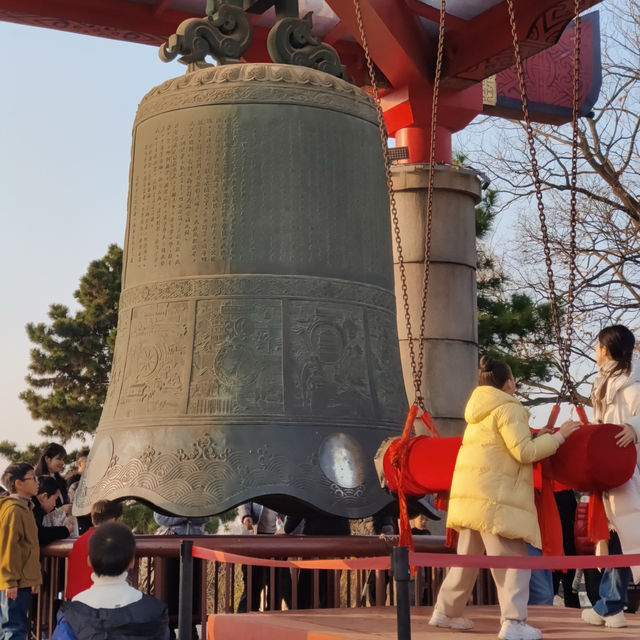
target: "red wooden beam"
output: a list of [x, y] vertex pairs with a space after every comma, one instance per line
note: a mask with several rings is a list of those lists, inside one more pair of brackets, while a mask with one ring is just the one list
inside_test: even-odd
[[154, 16], [159, 15], [165, 11], [171, 2], [173, 0], [156, 0], [156, 2], [153, 10], [153, 14]]
[[[397, 88], [415, 84], [431, 83], [431, 74], [428, 62], [432, 43], [416, 15], [412, 13], [403, 1], [375, 0], [360, 0], [360, 4], [370, 52], [373, 60], [392, 85]], [[353, 2], [345, 0], [326, 0], [328, 4], [355, 39], [360, 43], [360, 37]]]
[[117, 0], [0, 0], [0, 19], [24, 24], [90, 34], [117, 39], [141, 41], [151, 44], [161, 43], [176, 30], [177, 26], [185, 19], [195, 17], [195, 14], [170, 10], [163, 10], [155, 15], [156, 6]]

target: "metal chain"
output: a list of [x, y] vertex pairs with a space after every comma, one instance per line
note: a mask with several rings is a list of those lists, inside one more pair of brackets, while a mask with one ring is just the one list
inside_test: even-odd
[[565, 391], [569, 393], [574, 404], [578, 404], [578, 399], [576, 387], [569, 374], [573, 333], [573, 318], [575, 307], [575, 290], [577, 246], [576, 237], [577, 217], [577, 169], [578, 147], [578, 116], [580, 92], [580, 70], [581, 36], [580, 6], [581, 0], [574, 0], [574, 12], [575, 16], [572, 101], [572, 134], [570, 186], [570, 236], [569, 259], [569, 281], [567, 301], [566, 335], [564, 347], [564, 362], [563, 367], [567, 374], [564, 381], [564, 387], [561, 392]]
[[512, 37], [516, 67], [519, 82], [523, 114], [529, 149], [538, 211], [539, 215], [551, 305], [553, 327], [559, 350], [562, 385], [558, 397], [558, 401], [568, 391], [573, 401], [577, 401], [577, 393], [570, 375], [570, 349], [573, 330], [572, 322], [574, 299], [576, 239], [576, 210], [575, 205], [577, 173], [577, 98], [579, 87], [579, 25], [577, 20], [579, 13], [579, 0], [575, 0], [576, 22], [576, 35], [574, 57], [574, 77], [572, 113], [573, 135], [571, 189], [571, 206], [570, 225], [571, 229], [570, 260], [570, 275], [567, 317], [567, 341], [562, 338], [561, 328], [550, 249], [550, 245], [542, 195], [542, 191], [533, 133], [529, 112], [522, 60], [516, 26], [513, 0], [506, 0]]
[[416, 402], [420, 394], [420, 388], [417, 384], [417, 378], [416, 359], [413, 339], [405, 264], [400, 236], [399, 220], [391, 170], [391, 163], [388, 150], [386, 125], [384, 121], [379, 91], [375, 78], [375, 74], [364, 27], [359, 0], [354, 0], [354, 5], [359, 32], [375, 102], [380, 139], [384, 160], [386, 182], [390, 201], [391, 216], [399, 268], [403, 307], [406, 325], [411, 366]]
[[442, 68], [445, 0], [441, 0], [440, 21], [440, 28], [438, 40], [438, 50], [432, 107], [431, 143], [428, 185], [426, 229], [424, 242], [425, 256], [425, 266], [423, 277], [421, 320], [418, 349], [418, 359], [416, 359], [412, 327], [405, 265], [401, 239], [397, 207], [387, 140], [388, 136], [384, 120], [379, 91], [365, 30], [359, 0], [354, 0], [354, 5], [358, 28], [376, 108], [380, 139], [384, 160], [386, 182], [389, 196], [392, 222], [400, 276], [400, 282], [412, 373], [412, 378], [415, 396], [413, 403], [426, 411], [424, 398], [421, 391], [424, 347], [424, 334], [427, 296], [429, 279], [429, 265], [434, 175], [433, 168], [435, 141], [435, 125], [437, 110], [439, 81]]
[[424, 267], [422, 293], [422, 301], [420, 321], [420, 341], [419, 356], [417, 368], [418, 376], [417, 384], [421, 387], [423, 370], [424, 354], [424, 338], [427, 302], [427, 296], [429, 288], [431, 244], [433, 201], [433, 196], [435, 173], [434, 169], [435, 161], [435, 148], [438, 108], [439, 89], [442, 69], [444, 46], [444, 38], [446, 7], [446, 0], [441, 0], [439, 23], [437, 56], [433, 87], [430, 136], [430, 147], [426, 217], [426, 225], [424, 241]]

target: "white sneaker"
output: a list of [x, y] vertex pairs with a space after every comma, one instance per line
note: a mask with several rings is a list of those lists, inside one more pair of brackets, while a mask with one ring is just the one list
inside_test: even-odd
[[609, 616], [604, 616], [604, 626], [611, 628], [619, 628], [626, 627], [627, 623], [624, 616], [624, 612], [622, 611], [617, 613]]
[[605, 618], [601, 616], [592, 608], [584, 608], [581, 613], [581, 619], [586, 622], [592, 625], [599, 626], [604, 625]]
[[538, 629], [531, 626], [520, 620], [505, 620], [502, 625], [498, 638], [502, 640], [538, 640], [542, 638], [542, 632]]
[[472, 629], [473, 625], [472, 621], [463, 617], [448, 617], [443, 613], [435, 609], [429, 621], [428, 625], [444, 628], [449, 628], [463, 631]]

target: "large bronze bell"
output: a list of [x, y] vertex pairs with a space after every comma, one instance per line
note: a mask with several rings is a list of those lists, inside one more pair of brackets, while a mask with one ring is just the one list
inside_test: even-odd
[[355, 518], [369, 515], [388, 503], [389, 497], [380, 489], [372, 460], [381, 440], [399, 434], [407, 409], [397, 338], [388, 199], [375, 110], [369, 96], [343, 80], [307, 68], [273, 64], [236, 64], [200, 70], [157, 86], [141, 101], [134, 124], [123, 282], [115, 354], [107, 400], [76, 500], [76, 512], [85, 513], [96, 500], [135, 497], [169, 513], [194, 516], [218, 513], [254, 498], [291, 512], [310, 505], [331, 514]]

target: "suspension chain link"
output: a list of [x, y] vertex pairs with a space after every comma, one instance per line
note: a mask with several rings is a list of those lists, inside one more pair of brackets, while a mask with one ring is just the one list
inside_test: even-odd
[[422, 290], [422, 301], [420, 321], [419, 356], [417, 368], [417, 385], [421, 388], [424, 360], [424, 336], [426, 321], [427, 296], [429, 288], [432, 222], [433, 214], [433, 197], [435, 174], [435, 149], [438, 109], [439, 89], [442, 69], [444, 46], [444, 38], [446, 7], [446, 0], [441, 0], [439, 23], [437, 55], [433, 86], [430, 137], [430, 153], [428, 169], [428, 184], [424, 244], [424, 266]]
[[567, 301], [566, 332], [564, 355], [564, 369], [567, 373], [565, 391], [569, 394], [574, 404], [578, 404], [577, 390], [569, 373], [570, 367], [573, 333], [573, 319], [575, 308], [575, 292], [577, 245], [576, 235], [577, 221], [577, 171], [578, 149], [578, 118], [580, 91], [581, 22], [580, 18], [581, 0], [574, 0], [574, 11], [575, 17], [574, 38], [573, 75], [572, 100], [572, 134], [570, 182], [570, 240], [569, 263], [569, 283]]
[[418, 359], [416, 356], [411, 319], [405, 263], [402, 246], [398, 213], [392, 174], [388, 143], [388, 135], [385, 124], [378, 85], [375, 76], [374, 64], [371, 57], [363, 21], [359, 0], [353, 0], [357, 23], [376, 109], [380, 141], [384, 158], [385, 174], [390, 203], [391, 216], [399, 270], [403, 305], [415, 397], [413, 403], [426, 411], [425, 401], [421, 390], [424, 355], [424, 337], [427, 296], [430, 270], [429, 263], [432, 216], [434, 175], [433, 171], [439, 82], [442, 67], [445, 6], [445, 0], [441, 0], [440, 19], [440, 28], [438, 38], [438, 49], [432, 106], [431, 140], [424, 250], [425, 260], [422, 289], [421, 323], [418, 344]]
[[570, 222], [569, 286], [567, 299], [566, 340], [562, 336], [561, 325], [553, 271], [549, 237], [542, 195], [542, 188], [535, 146], [535, 140], [528, 107], [528, 100], [525, 83], [523, 65], [517, 32], [513, 0], [506, 0], [513, 43], [514, 54], [522, 104], [522, 109], [529, 150], [534, 181], [534, 186], [540, 223], [551, 307], [553, 328], [559, 351], [560, 366], [562, 377], [562, 383], [558, 398], [558, 402], [568, 393], [573, 403], [577, 404], [577, 391], [570, 373], [571, 347], [573, 332], [573, 318], [575, 291], [576, 229], [577, 139], [578, 129], [577, 118], [579, 91], [579, 65], [580, 47], [579, 22], [580, 0], [574, 0], [576, 23], [575, 29], [572, 116], [573, 135], [572, 142]]

